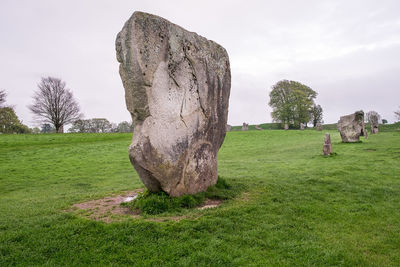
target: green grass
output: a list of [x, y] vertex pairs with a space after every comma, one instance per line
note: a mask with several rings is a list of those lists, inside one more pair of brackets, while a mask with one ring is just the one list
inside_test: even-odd
[[4, 135], [0, 137], [0, 266], [17, 265], [123, 265], [148, 266], [152, 265], [181, 266], [236, 266], [240, 265], [263, 266], [269, 265], [322, 266], [342, 265], [349, 266], [399, 266], [400, 255], [400, 131], [382, 132], [354, 144], [341, 143], [338, 131], [330, 131], [335, 157], [322, 157], [322, 147], [325, 131], [275, 131], [229, 132], [219, 154], [219, 174], [234, 188], [244, 188], [238, 197], [225, 201], [219, 208], [204, 210], [186, 210], [187, 220], [162, 222], [124, 217], [121, 221], [108, 224], [90, 220], [68, 210], [72, 204], [99, 198], [127, 190], [143, 187], [127, 158], [131, 134]]
[[170, 197], [164, 192], [153, 193], [147, 190], [143, 193], [139, 193], [138, 197], [134, 200], [130, 202], [124, 202], [120, 204], [123, 206], [127, 206], [133, 211], [137, 211], [142, 214], [156, 215], [157, 214], [181, 212], [184, 209], [190, 209], [195, 208], [203, 204], [207, 199], [222, 200], [226, 200], [234, 198], [243, 188], [238, 187], [232, 188], [222, 177], [218, 177], [217, 183], [213, 186], [209, 187], [206, 192], [202, 192], [192, 195], [185, 195], [178, 197]]
[[398, 123], [390, 124], [380, 124], [379, 127], [379, 131], [382, 132], [388, 132], [395, 131], [400, 132], [400, 122], [396, 122]]

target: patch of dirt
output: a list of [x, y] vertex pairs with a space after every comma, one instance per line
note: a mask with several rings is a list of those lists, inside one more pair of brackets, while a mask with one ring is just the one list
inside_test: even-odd
[[223, 201], [222, 200], [218, 200], [206, 199], [206, 201], [199, 207], [196, 209], [202, 210], [211, 208], [215, 208], [222, 204]]
[[[74, 204], [68, 211], [83, 211], [82, 215], [87, 218], [98, 221], [102, 221], [108, 223], [122, 220], [121, 215], [128, 215], [132, 218], [139, 218], [141, 217], [140, 213], [132, 211], [128, 207], [119, 205], [123, 202], [127, 202], [132, 200], [137, 197], [138, 193], [143, 191], [143, 189], [138, 189], [140, 190], [131, 191], [123, 193], [124, 194], [108, 197], [102, 199], [92, 200], [86, 202]], [[146, 220], [158, 222], [176, 221], [177, 222], [183, 219], [198, 219], [202, 214], [193, 214], [191, 215], [156, 217], [146, 219]], [[197, 210], [204, 210], [217, 207], [221, 205], [223, 201], [221, 200], [206, 199], [204, 203], [201, 206], [197, 207]]]
[[249, 192], [246, 192], [242, 193], [241, 199], [242, 197], [243, 201], [248, 202], [250, 199], [250, 193]]
[[132, 191], [119, 195], [110, 197], [106, 197], [102, 199], [93, 200], [86, 202], [75, 204], [71, 207], [81, 210], [85, 210], [87, 212], [86, 217], [98, 221], [103, 221], [107, 223], [117, 220], [111, 215], [130, 215], [133, 217], [139, 217], [139, 214], [132, 211], [128, 208], [120, 205], [122, 202], [126, 202], [137, 196], [139, 192], [143, 192], [143, 188], [138, 190]]

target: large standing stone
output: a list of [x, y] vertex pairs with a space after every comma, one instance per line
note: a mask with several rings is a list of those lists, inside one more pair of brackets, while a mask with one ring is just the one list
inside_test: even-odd
[[248, 128], [249, 124], [244, 122], [242, 126], [242, 131], [248, 131]]
[[217, 183], [217, 153], [225, 137], [231, 81], [229, 58], [225, 49], [220, 45], [157, 16], [136, 11], [123, 27], [116, 40], [117, 59], [120, 63], [120, 74], [125, 90], [126, 105], [132, 116], [135, 129], [129, 151], [130, 160], [137, 171], [141, 180], [150, 191], [156, 192], [162, 190], [174, 197], [204, 191], [210, 186]]
[[330, 135], [329, 133], [326, 133], [324, 138], [323, 155], [330, 155], [332, 152], [332, 146], [331, 142]]
[[353, 114], [348, 115], [340, 117], [340, 119], [338, 122], [337, 126], [341, 136], [343, 142], [357, 142], [359, 141], [359, 137], [364, 135], [365, 130], [364, 123], [364, 112], [362, 111], [358, 111]]

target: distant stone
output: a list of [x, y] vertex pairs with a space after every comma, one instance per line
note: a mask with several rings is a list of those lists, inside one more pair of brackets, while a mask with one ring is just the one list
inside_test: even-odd
[[331, 142], [330, 135], [329, 133], [326, 133], [324, 139], [323, 151], [323, 155], [330, 155], [332, 152], [332, 146]]
[[305, 125], [302, 123], [300, 123], [300, 130], [304, 130], [305, 129]]
[[231, 81], [229, 58], [225, 49], [220, 45], [157, 16], [136, 11], [123, 27], [116, 40], [117, 59], [120, 63], [120, 74], [125, 90], [126, 105], [133, 118], [134, 130], [132, 142], [129, 148], [129, 157], [141, 180], [148, 189], [153, 192], [164, 191], [172, 196], [177, 196], [204, 191], [217, 182], [217, 153], [225, 137]]
[[371, 122], [371, 134], [377, 134], [379, 132], [378, 125], [376, 124], [372, 124]]
[[232, 127], [231, 125], [227, 124], [226, 127], [226, 132], [227, 132], [231, 131]]
[[242, 131], [247, 131], [248, 129], [248, 125], [250, 124], [246, 123], [243, 123], [242, 127]]
[[368, 131], [365, 129], [364, 135], [365, 139], [368, 139]]
[[258, 125], [256, 125], [255, 128], [257, 130], [264, 130]]
[[317, 125], [316, 126], [318, 131], [322, 131], [323, 129], [323, 127], [321, 123], [317, 123]]
[[340, 117], [340, 119], [338, 122], [337, 126], [341, 136], [343, 142], [357, 142], [359, 141], [359, 137], [364, 135], [365, 130], [364, 123], [364, 112], [362, 111], [358, 111], [353, 114], [348, 115]]
[[284, 129], [287, 130], [289, 129], [289, 125], [286, 123], [285, 122]]
[[378, 129], [380, 116], [377, 112], [373, 111], [367, 112], [368, 120], [370, 123], [371, 130], [371, 134], [375, 134], [379, 132]]

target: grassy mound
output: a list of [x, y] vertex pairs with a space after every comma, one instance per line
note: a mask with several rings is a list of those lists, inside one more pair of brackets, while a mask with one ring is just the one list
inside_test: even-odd
[[183, 209], [188, 209], [197, 207], [204, 203], [205, 199], [214, 199], [225, 200], [230, 199], [236, 196], [239, 190], [236, 188], [232, 188], [223, 178], [219, 177], [218, 178], [217, 184], [211, 187], [205, 192], [198, 193], [194, 195], [186, 195], [178, 197], [171, 197], [164, 192], [152, 193], [149, 191], [139, 194], [138, 198], [130, 202], [121, 204], [129, 207], [133, 210], [139, 211], [144, 214], [154, 215], [169, 212], [178, 212]]

